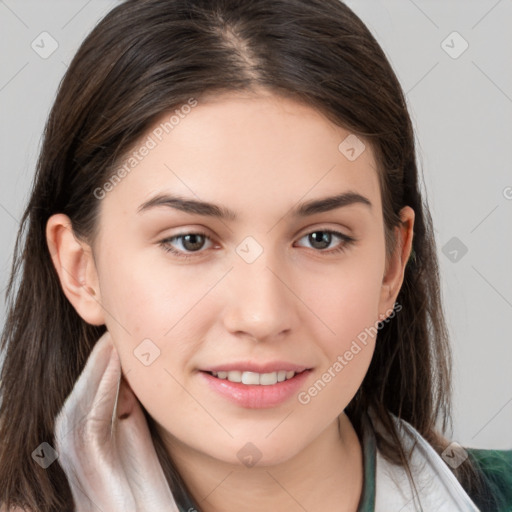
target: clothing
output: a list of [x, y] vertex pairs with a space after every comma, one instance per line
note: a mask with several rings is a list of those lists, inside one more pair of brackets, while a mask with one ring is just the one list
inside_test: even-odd
[[[489, 505], [487, 496], [483, 493], [470, 495], [457, 480], [448, 465], [410, 424], [393, 416], [403, 443], [407, 453], [416, 441], [416, 445], [411, 453], [410, 464], [418, 494], [417, 498], [413, 493], [405, 468], [389, 463], [377, 449], [375, 432], [385, 433], [378, 419], [370, 412], [363, 419], [363, 429], [362, 444], [364, 467], [363, 491], [357, 512], [512, 512], [512, 450], [489, 450], [455, 447], [459, 457], [468, 457], [473, 461], [488, 487], [489, 494], [497, 501], [498, 505]], [[183, 503], [177, 503], [181, 512], [200, 512], [199, 507], [189, 495]]]
[[389, 464], [376, 448], [375, 431], [385, 434], [378, 420], [370, 412], [365, 419], [363, 438], [364, 468], [364, 485], [362, 497], [358, 512], [388, 512], [392, 511], [409, 512], [468, 512], [472, 511], [491, 512], [512, 512], [512, 450], [482, 450], [467, 448], [456, 448], [461, 455], [466, 454], [476, 465], [478, 471], [488, 485], [489, 494], [497, 501], [497, 505], [490, 506], [485, 492], [478, 494], [469, 495], [455, 477], [448, 465], [416, 430], [408, 423], [393, 416], [406, 451], [411, 448], [415, 440], [417, 444], [412, 453], [410, 463], [419, 496], [419, 501], [414, 497], [404, 467]]

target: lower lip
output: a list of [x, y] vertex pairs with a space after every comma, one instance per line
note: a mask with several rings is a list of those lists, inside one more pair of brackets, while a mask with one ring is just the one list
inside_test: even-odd
[[297, 394], [307, 378], [311, 370], [306, 370], [287, 380], [271, 385], [247, 385], [240, 383], [231, 382], [226, 379], [220, 379], [206, 372], [202, 371], [200, 373], [211, 388], [229, 400], [240, 406], [247, 408], [268, 408], [277, 406], [289, 400], [292, 396]]

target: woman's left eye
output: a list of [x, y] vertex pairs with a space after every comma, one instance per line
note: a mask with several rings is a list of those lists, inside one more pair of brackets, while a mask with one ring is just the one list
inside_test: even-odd
[[[318, 229], [305, 235], [300, 238], [308, 238], [308, 242], [311, 244], [319, 244], [321, 247], [312, 247], [320, 250], [317, 252], [325, 252], [329, 254], [336, 253], [343, 251], [356, 240], [354, 238], [337, 231], [324, 229]], [[337, 245], [334, 249], [326, 250], [326, 246], [330, 245], [333, 239], [333, 236], [343, 241]]]
[[[202, 249], [206, 240], [211, 242], [211, 238], [205, 233], [201, 232], [191, 232], [167, 238], [161, 241], [160, 244], [165, 251], [186, 259], [193, 257], [195, 255], [186, 252], [195, 253]], [[300, 240], [307, 237], [310, 244], [319, 244], [321, 247], [312, 247], [319, 252], [324, 252], [330, 254], [344, 251], [348, 246], [356, 241], [354, 238], [337, 231], [324, 229], [318, 229], [301, 237]], [[331, 245], [333, 236], [343, 241], [333, 249], [329, 250], [325, 250], [327, 246]], [[171, 243], [179, 239], [183, 249], [178, 250], [173, 247]]]

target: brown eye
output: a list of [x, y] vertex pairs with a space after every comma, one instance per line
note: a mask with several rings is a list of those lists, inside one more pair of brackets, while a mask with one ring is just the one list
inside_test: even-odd
[[[320, 252], [332, 253], [345, 250], [347, 246], [356, 241], [355, 239], [337, 231], [318, 229], [301, 237], [303, 238], [307, 238], [313, 249], [316, 249]], [[339, 239], [343, 242], [337, 245], [334, 249], [325, 251], [337, 237]]]
[[[205, 252], [199, 250], [204, 247], [206, 240], [211, 241], [210, 237], [201, 232], [192, 232], [190, 233], [185, 233], [173, 236], [165, 239], [160, 242], [165, 251], [174, 254], [179, 257], [189, 258], [194, 256], [186, 253], [194, 253]], [[172, 244], [176, 243], [179, 240], [182, 247], [177, 249]]]

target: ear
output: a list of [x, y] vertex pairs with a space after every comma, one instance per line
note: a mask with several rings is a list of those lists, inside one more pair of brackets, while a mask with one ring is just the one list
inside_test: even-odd
[[410, 206], [405, 206], [400, 212], [401, 225], [395, 228], [394, 233], [396, 243], [394, 252], [387, 261], [381, 289], [381, 295], [379, 303], [379, 318], [382, 320], [388, 317], [393, 308], [403, 282], [406, 265], [409, 259], [412, 249], [413, 233], [415, 214], [414, 210]]
[[69, 217], [63, 214], [54, 214], [48, 221], [46, 227], [46, 237], [51, 257], [59, 278], [64, 293], [79, 315], [88, 323], [94, 325], [103, 325], [105, 322], [100, 293], [98, 276], [91, 248], [88, 244], [79, 240], [75, 237]]

